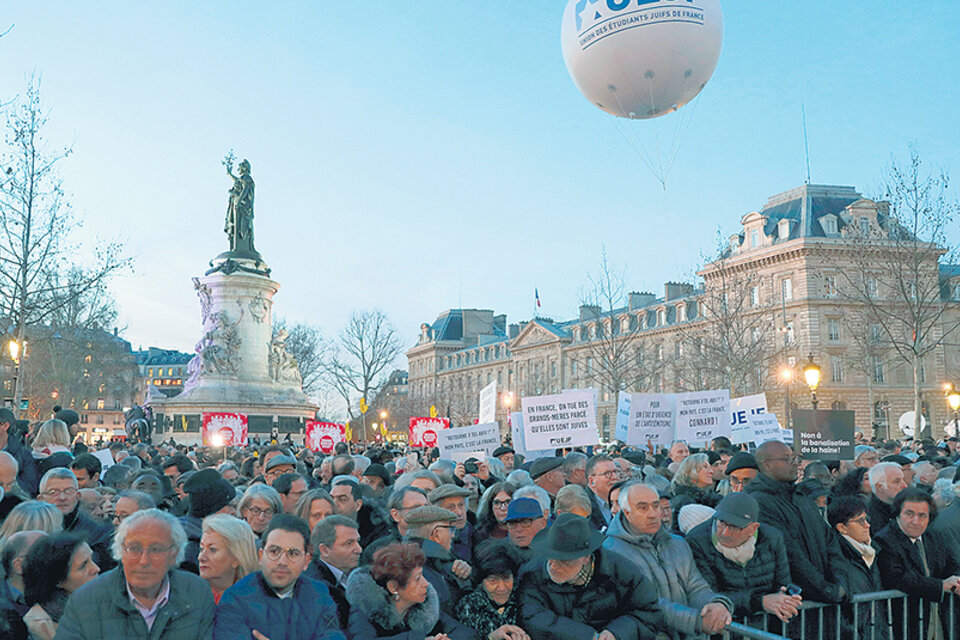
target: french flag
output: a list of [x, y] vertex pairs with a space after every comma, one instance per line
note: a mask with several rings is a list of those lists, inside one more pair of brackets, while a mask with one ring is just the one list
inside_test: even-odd
[[535, 299], [537, 308], [540, 308], [541, 306], [538, 290], [539, 289], [535, 288]]

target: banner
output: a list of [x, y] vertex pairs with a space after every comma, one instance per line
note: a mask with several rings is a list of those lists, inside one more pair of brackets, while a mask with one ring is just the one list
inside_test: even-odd
[[632, 394], [628, 422], [629, 428], [625, 442], [629, 445], [646, 446], [648, 442], [656, 446], [669, 447], [674, 439], [676, 411], [676, 398], [674, 394]]
[[438, 435], [441, 431], [450, 427], [450, 418], [411, 417], [409, 421], [409, 446], [422, 447], [433, 447], [437, 446], [438, 440]]
[[247, 416], [243, 414], [228, 413], [202, 412], [202, 445], [207, 446], [248, 446], [248, 429]]
[[729, 412], [730, 397], [728, 389], [675, 394], [676, 418], [675, 439], [684, 440], [691, 444], [709, 443], [714, 437], [731, 435]]
[[307, 421], [305, 432], [305, 444], [314, 452], [318, 451], [328, 455], [333, 454], [336, 444], [340, 442], [347, 442], [345, 425], [335, 423], [316, 421]]
[[731, 429], [731, 443], [737, 444], [755, 441], [755, 432], [753, 421], [756, 416], [767, 413], [766, 397], [763, 393], [754, 395], [730, 399]]
[[497, 386], [496, 380], [495, 379], [480, 391], [479, 400], [478, 423], [481, 424], [496, 422]]
[[626, 443], [627, 441], [632, 395], [624, 391], [620, 391], [618, 395], [618, 404], [616, 417], [615, 432], [614, 437], [621, 442]]
[[781, 427], [776, 416], [772, 414], [759, 414], [752, 417], [749, 423], [753, 432], [752, 440], [758, 446], [768, 441], [774, 440], [778, 440], [786, 444], [791, 447], [793, 446], [793, 431]]
[[484, 424], [472, 425], [441, 430], [438, 435], [438, 445], [440, 452], [440, 457], [460, 462], [474, 455], [478, 452], [482, 452], [491, 457], [494, 450], [500, 446], [501, 442], [499, 424], [494, 422]]
[[794, 452], [802, 457], [820, 460], [854, 460], [854, 411], [824, 410], [806, 410], [796, 409], [792, 411], [794, 432]]
[[553, 450], [547, 450], [531, 451], [526, 449], [523, 424], [523, 414], [519, 412], [510, 413], [512, 443], [515, 454], [522, 455], [527, 462], [543, 457], [553, 456]]
[[521, 398], [525, 443], [526, 447], [535, 450], [594, 445], [599, 443], [596, 421], [596, 389], [568, 391], [561, 394]]

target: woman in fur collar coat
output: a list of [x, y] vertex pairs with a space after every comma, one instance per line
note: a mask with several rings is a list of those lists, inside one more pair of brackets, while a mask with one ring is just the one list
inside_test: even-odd
[[462, 625], [449, 616], [441, 612], [436, 592], [423, 575], [424, 554], [416, 545], [395, 543], [377, 551], [369, 568], [360, 568], [351, 573], [346, 589], [346, 597], [350, 607], [348, 634], [353, 640], [369, 640], [373, 638], [385, 638], [396, 640], [479, 640], [476, 632]]

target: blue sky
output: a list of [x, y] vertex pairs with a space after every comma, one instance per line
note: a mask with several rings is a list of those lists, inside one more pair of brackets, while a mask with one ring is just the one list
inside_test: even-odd
[[[914, 141], [927, 159], [960, 177], [959, 3], [949, 0], [910, 4], [726, 0], [724, 46], [716, 72], [698, 102], [665, 191], [607, 116], [581, 97], [566, 72], [559, 47], [562, 1], [286, 2], [49, 2], [9, 0], [0, 4], [0, 30], [15, 25], [0, 41], [0, 99], [14, 98], [31, 72], [41, 74], [44, 99], [51, 110], [50, 140], [75, 147], [63, 170], [64, 184], [85, 224], [77, 239], [87, 244], [106, 237], [123, 237], [136, 260], [135, 273], [114, 283], [126, 336], [133, 344], [190, 350], [200, 333], [198, 305], [190, 283], [226, 245], [222, 224], [229, 185], [219, 160], [231, 148], [251, 162], [257, 186], [256, 242], [281, 286], [274, 313], [317, 324], [333, 335], [353, 309], [383, 307], [410, 344], [420, 324], [448, 307], [493, 308], [515, 321], [531, 316], [535, 286], [543, 303], [542, 313], [560, 319], [575, 315], [582, 285], [605, 247], [610, 260], [626, 268], [630, 288], [660, 292], [664, 281], [688, 278], [715, 245], [717, 231], [734, 232], [742, 215], [763, 205], [769, 195], [801, 185], [805, 177], [801, 104], [805, 104], [813, 182], [854, 185], [870, 196], [892, 156], [903, 158]], [[626, 125], [650, 145], [676, 128], [675, 115]]]

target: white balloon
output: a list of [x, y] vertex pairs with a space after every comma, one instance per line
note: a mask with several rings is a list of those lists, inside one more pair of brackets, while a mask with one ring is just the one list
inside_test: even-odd
[[[908, 411], [901, 415], [898, 420], [898, 426], [903, 434], [908, 437], [914, 437], [915, 415], [915, 411]], [[926, 425], [926, 420], [922, 414], [920, 417], [920, 422], [921, 430], [925, 429]]]
[[600, 109], [617, 116], [636, 119], [653, 118], [676, 110], [698, 95], [714, 72], [722, 48], [723, 18], [719, 0], [569, 0], [564, 13], [561, 31], [562, 50], [568, 71], [582, 94]]

